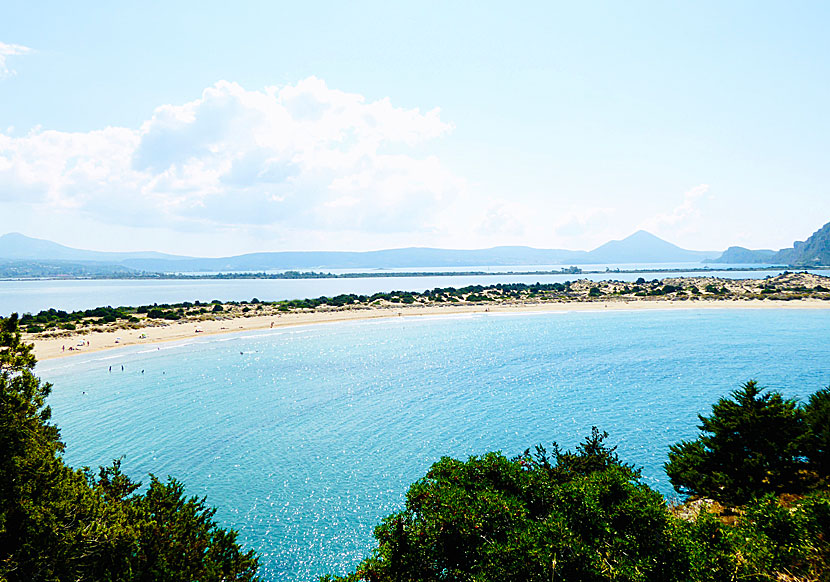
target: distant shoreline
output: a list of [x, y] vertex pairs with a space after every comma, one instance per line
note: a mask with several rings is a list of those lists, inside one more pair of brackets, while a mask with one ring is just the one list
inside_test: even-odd
[[294, 280], [337, 279], [454, 277], [509, 276], [602, 275], [627, 274], [701, 274], [740, 272], [750, 273], [789, 270], [804, 272], [830, 270], [830, 266], [797, 267], [781, 265], [780, 266], [746, 267], [728, 267], [656, 268], [588, 270], [577, 267], [566, 267], [556, 270], [510, 271], [395, 271], [385, 270], [341, 273], [289, 270], [277, 273], [255, 272], [250, 271], [203, 274], [163, 273], [115, 273], [95, 275], [8, 276], [0, 276], [0, 281], [43, 281], [130, 280], [141, 281], [172, 280]]

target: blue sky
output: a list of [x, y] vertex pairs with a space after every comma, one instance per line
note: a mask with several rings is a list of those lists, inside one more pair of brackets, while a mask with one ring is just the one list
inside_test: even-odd
[[194, 2], [114, 4], [5, 1], [0, 22], [0, 232], [17, 231], [88, 249], [150, 249], [189, 254], [220, 255], [261, 250], [316, 249], [370, 249], [409, 246], [472, 248], [508, 244], [584, 250], [643, 228], [686, 248], [721, 249], [733, 244], [776, 249], [806, 237], [830, 219], [830, 36], [830, 5], [823, 3], [706, 2], [486, 3], [481, 2], [349, 3]]

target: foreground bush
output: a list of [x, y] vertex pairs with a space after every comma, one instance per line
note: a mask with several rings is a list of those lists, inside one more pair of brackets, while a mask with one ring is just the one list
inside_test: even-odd
[[690, 567], [688, 557], [678, 539], [679, 531], [661, 496], [640, 481], [638, 471], [620, 462], [613, 450], [603, 446], [605, 435], [596, 431], [572, 453], [562, 453], [555, 445], [550, 456], [541, 447], [511, 460], [496, 452], [463, 462], [445, 457], [408, 491], [405, 510], [387, 517], [375, 532], [379, 548], [350, 575], [326, 580], [353, 581], [499, 581], [600, 580], [665, 581], [682, 579]]
[[728, 517], [732, 524], [728, 525], [711, 513], [703, 511], [695, 521], [682, 524], [684, 543], [690, 558], [692, 580], [704, 582], [725, 582], [737, 580], [761, 581], [778, 580], [785, 582], [810, 582], [827, 580], [830, 576], [830, 499], [826, 492], [815, 492], [787, 503], [772, 495], [751, 501], [742, 512]]
[[830, 389], [820, 390], [802, 407], [774, 392], [765, 394], [751, 381], [727, 398], [719, 400], [710, 417], [701, 417], [703, 434], [698, 440], [673, 445], [666, 468], [676, 489], [719, 499], [726, 505], [707, 502], [696, 516], [681, 518], [688, 508], [673, 514], [660, 495], [641, 482], [638, 470], [621, 462], [613, 449], [604, 446], [605, 433], [595, 432], [572, 452], [561, 452], [555, 444], [551, 456], [541, 447], [512, 459], [496, 452], [462, 461], [444, 457], [407, 491], [405, 510], [387, 517], [374, 531], [379, 546], [348, 576], [321, 578], [329, 582], [485, 582], [506, 580], [579, 582], [588, 581], [671, 581], [730, 582], [734, 580], [808, 582], [830, 579], [830, 496], [826, 487], [827, 415]]

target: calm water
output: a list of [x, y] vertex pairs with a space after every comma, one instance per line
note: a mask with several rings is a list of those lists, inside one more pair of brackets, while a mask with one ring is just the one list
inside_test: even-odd
[[512, 456], [537, 443], [558, 442], [570, 448], [590, 432], [592, 424], [609, 431], [623, 458], [644, 467], [646, 482], [669, 497], [672, 491], [661, 469], [669, 444], [695, 434], [696, 414], [749, 378], [801, 398], [830, 382], [830, 310], [670, 310], [655, 312], [585, 312], [402, 319], [311, 326], [196, 340], [149, 349], [143, 346], [104, 355], [82, 355], [38, 365], [39, 374], [56, 384], [50, 402], [67, 445], [66, 458], [72, 465], [99, 465], [124, 454], [124, 468], [138, 479], [150, 472], [182, 478], [191, 494], [205, 495], [220, 508], [217, 517], [225, 525], [238, 529], [245, 544], [261, 553], [265, 580], [313, 580], [322, 573], [343, 573], [370, 550], [372, 529], [382, 516], [402, 507], [404, 490], [443, 455], [462, 457], [499, 449]]
[[[571, 281], [581, 278], [596, 280], [612, 279], [634, 281], [641, 276], [647, 279], [700, 274], [680, 270], [676, 273], [633, 274], [607, 273], [588, 275], [504, 275], [374, 278], [346, 279], [254, 280], [173, 280], [151, 281], [129, 280], [60, 280], [0, 281], [0, 314], [35, 312], [51, 308], [70, 310], [88, 309], [100, 306], [133, 306], [157, 303], [174, 303], [186, 301], [210, 301], [216, 299], [227, 301], [240, 301], [255, 298], [268, 301], [338, 295], [344, 293], [368, 294], [398, 290], [421, 291], [438, 287], [460, 287], [468, 285], [487, 285], [499, 283], [549, 283]], [[710, 271], [706, 275], [730, 278], [762, 278], [777, 272]], [[531, 267], [505, 267], [498, 270], [527, 269]], [[820, 274], [830, 275], [830, 271], [813, 271]], [[651, 268], [669, 268], [665, 265], [656, 265]], [[636, 265], [623, 265], [618, 268], [630, 268]]]

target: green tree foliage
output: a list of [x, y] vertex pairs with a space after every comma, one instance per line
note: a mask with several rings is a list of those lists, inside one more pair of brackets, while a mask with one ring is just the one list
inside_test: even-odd
[[694, 522], [680, 522], [683, 541], [691, 557], [691, 580], [705, 582], [730, 582], [735, 580], [766, 581], [772, 580], [809, 582], [828, 579], [830, 552], [830, 499], [826, 492], [816, 492], [785, 505], [776, 497], [769, 495], [751, 501], [732, 525], [727, 525], [710, 513], [704, 510]]
[[830, 387], [826, 387], [813, 394], [803, 408], [807, 432], [807, 455], [811, 462], [812, 468], [824, 480], [830, 479]]
[[551, 457], [542, 447], [510, 460], [498, 452], [463, 461], [443, 457], [407, 493], [405, 510], [387, 517], [375, 532], [379, 548], [349, 576], [323, 580], [358, 581], [432, 581], [573, 580], [588, 581], [611, 580], [681, 580], [690, 565], [675, 538], [677, 530], [661, 496], [639, 481], [638, 471], [620, 462], [613, 450], [603, 446], [604, 433], [596, 431], [573, 452], [562, 453], [555, 444]]
[[743, 504], [756, 496], [798, 488], [798, 472], [803, 468], [805, 440], [803, 415], [793, 399], [785, 399], [777, 392], [764, 392], [755, 381], [750, 381], [731, 394], [731, 398], [722, 398], [714, 405], [710, 416], [700, 416], [702, 434], [695, 440], [681, 442], [671, 447], [665, 468], [672, 484], [679, 493], [708, 497], [727, 503]]
[[0, 572], [24, 569], [35, 560], [38, 553], [37, 548], [54, 546], [57, 542], [56, 522], [67, 510], [66, 505], [71, 502], [64, 489], [74, 476], [61, 462], [59, 456], [63, 449], [57, 428], [49, 423], [51, 412], [44, 402], [52, 387], [47, 383], [41, 383], [32, 372], [35, 362], [31, 346], [22, 343], [16, 314], [0, 320]]
[[140, 483], [133, 482], [121, 472], [119, 462], [94, 474], [69, 468], [60, 456], [64, 448], [57, 427], [50, 423], [50, 409], [44, 402], [51, 388], [33, 374], [35, 359], [29, 346], [21, 342], [18, 318], [0, 318], [0, 581], [65, 581], [256, 581], [257, 559], [253, 552], [243, 553], [236, 541], [236, 532], [221, 529], [213, 519], [215, 511], [202, 499], [186, 497], [181, 483], [171, 479], [164, 483], [152, 476], [148, 490], [138, 494]]

